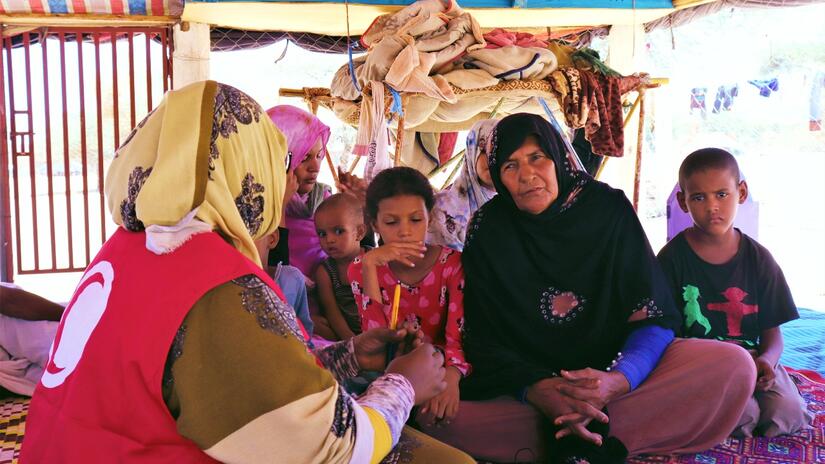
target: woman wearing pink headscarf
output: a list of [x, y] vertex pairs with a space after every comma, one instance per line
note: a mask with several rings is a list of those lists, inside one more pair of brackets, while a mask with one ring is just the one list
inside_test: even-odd
[[270, 264], [288, 260], [288, 264], [296, 267], [306, 276], [313, 276], [316, 266], [327, 257], [320, 246], [313, 220], [315, 210], [325, 198], [331, 195], [331, 186], [317, 182], [322, 160], [327, 154], [326, 146], [330, 135], [330, 128], [309, 112], [290, 105], [280, 105], [267, 110], [267, 114], [287, 139], [290, 179], [285, 198], [285, 212], [281, 222], [282, 229], [279, 245], [270, 257]]

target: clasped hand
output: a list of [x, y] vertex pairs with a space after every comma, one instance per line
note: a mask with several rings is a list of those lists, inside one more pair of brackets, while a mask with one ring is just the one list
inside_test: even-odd
[[527, 399], [553, 421], [560, 428], [556, 434], [557, 439], [570, 435], [575, 435], [600, 446], [605, 438], [588, 430], [587, 427], [592, 420], [606, 423], [610, 420], [602, 410], [610, 401], [629, 391], [629, 385], [624, 375], [619, 372], [606, 372], [588, 368], [576, 371], [562, 371], [562, 377], [543, 379], [528, 388]]

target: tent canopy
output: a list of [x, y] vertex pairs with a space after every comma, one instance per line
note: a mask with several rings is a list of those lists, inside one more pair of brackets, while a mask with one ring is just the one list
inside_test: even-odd
[[[488, 0], [463, 0], [458, 3], [476, 18], [483, 29], [500, 27], [513, 29], [557, 27], [594, 26], [613, 24], [641, 24], [667, 15], [677, 10], [708, 2], [708, 0]], [[347, 35], [347, 15], [345, 3], [335, 0], [302, 0], [286, 2], [275, 0], [253, 2], [229, 0], [216, 0], [186, 2], [182, 20], [205, 23], [215, 26], [242, 30], [304, 32], [333, 36]], [[394, 12], [409, 4], [413, 0], [360, 0], [349, 4], [349, 34], [358, 35], [365, 31], [375, 18], [381, 15]]]
[[0, 23], [8, 25], [79, 25], [92, 24], [112, 26], [157, 23], [170, 23], [178, 20], [182, 12], [184, 0], [1, 0], [0, 5]]

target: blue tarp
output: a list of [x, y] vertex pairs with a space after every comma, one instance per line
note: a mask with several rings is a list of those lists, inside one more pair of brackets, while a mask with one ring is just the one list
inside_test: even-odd
[[800, 318], [783, 325], [782, 330], [784, 341], [784, 349], [781, 363], [792, 368], [813, 370], [825, 376], [825, 312], [819, 312], [806, 309], [799, 309]]

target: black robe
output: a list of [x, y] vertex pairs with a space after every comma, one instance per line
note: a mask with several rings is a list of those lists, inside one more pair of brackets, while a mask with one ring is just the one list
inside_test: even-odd
[[[673, 329], [679, 326], [680, 320], [664, 276], [637, 217], [624, 193], [571, 168], [565, 157], [561, 138], [541, 117], [526, 114], [506, 117], [496, 128], [494, 156], [490, 159], [492, 177], [499, 195], [479, 209], [469, 227], [463, 256], [466, 284], [464, 305], [466, 325], [464, 348], [474, 372], [461, 383], [463, 399], [485, 399], [516, 392], [544, 378], [556, 376], [561, 369], [574, 370], [588, 367], [605, 370], [617, 356], [631, 331], [650, 323]], [[519, 210], [500, 178], [499, 167], [531, 135], [536, 136], [543, 151], [555, 161], [559, 197], [542, 213], [534, 215]]]

